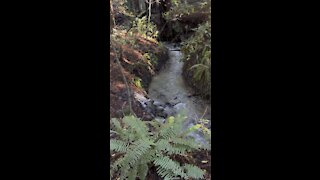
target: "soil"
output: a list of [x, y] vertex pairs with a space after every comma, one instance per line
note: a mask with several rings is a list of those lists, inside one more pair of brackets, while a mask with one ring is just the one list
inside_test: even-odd
[[[127, 89], [126, 85], [123, 78], [122, 71], [128, 83], [131, 90], [131, 94], [132, 108], [137, 117], [142, 118], [146, 117], [147, 113], [143, 109], [140, 104], [140, 103], [133, 99], [132, 98], [134, 92], [138, 92], [142, 94], [146, 94], [145, 90], [149, 85], [153, 76], [159, 71], [168, 58], [168, 50], [163, 47], [159, 47], [157, 43], [137, 35], [131, 38], [135, 42], [133, 47], [127, 43], [122, 44], [117, 42], [112, 43], [110, 50], [110, 117], [123, 117], [123, 115], [128, 113], [129, 109], [129, 105]], [[145, 52], [151, 54], [157, 58], [157, 62], [148, 63], [148, 60], [144, 56]], [[119, 57], [123, 69], [121, 69], [116, 60], [115, 52], [114, 52], [113, 48], [116, 48], [118, 52], [117, 56]], [[141, 78], [142, 87], [136, 86], [134, 82], [134, 78]], [[126, 37], [124, 38], [130, 39], [130, 38]]]

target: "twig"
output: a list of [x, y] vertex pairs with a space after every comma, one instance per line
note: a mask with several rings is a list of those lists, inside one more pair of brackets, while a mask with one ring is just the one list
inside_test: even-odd
[[204, 116], [206, 113], [208, 106], [206, 106], [206, 108], [203, 114], [200, 119], [201, 120]]
[[131, 98], [130, 89], [126, 78], [123, 71], [123, 68], [120, 62], [119, 58], [117, 54], [117, 52], [114, 46], [112, 46], [113, 50], [114, 50], [118, 66], [120, 67], [123, 79], [127, 88], [128, 98], [130, 113], [135, 114], [132, 109]]

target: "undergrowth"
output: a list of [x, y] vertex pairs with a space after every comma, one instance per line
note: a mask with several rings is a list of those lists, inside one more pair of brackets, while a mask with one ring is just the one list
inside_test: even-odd
[[173, 179], [200, 179], [204, 177], [205, 171], [192, 164], [182, 163], [177, 161], [172, 158], [172, 155], [178, 155], [185, 156], [189, 152], [193, 152], [199, 150], [209, 150], [211, 145], [201, 145], [197, 143], [191, 137], [187, 138], [188, 133], [198, 130], [202, 126], [196, 125], [186, 130], [183, 130], [183, 122], [186, 117], [178, 114], [176, 117], [169, 117], [164, 125], [154, 120], [152, 121], [143, 121], [133, 116], [126, 116], [122, 119], [116, 119], [114, 118], [111, 120], [112, 124], [110, 134], [114, 134], [117, 136], [110, 141], [111, 156], [118, 157], [112, 165], [110, 171], [112, 180], [115, 177], [120, 177], [120, 179], [127, 179], [135, 180], [137, 177], [142, 180], [146, 178], [149, 170], [152, 166], [156, 167], [157, 174], [166, 180]]
[[177, 19], [178, 20], [185, 16], [196, 13], [201, 13], [205, 14], [207, 20], [203, 23], [199, 24], [197, 28], [192, 29], [193, 33], [192, 36], [185, 41], [181, 43], [181, 50], [183, 54], [183, 61], [185, 61], [184, 70], [184, 74], [188, 74], [187, 78], [192, 77], [191, 83], [201, 95], [210, 99], [211, 97], [211, 15], [211, 0], [205, 0], [193, 1], [193, 3], [188, 3], [184, 0], [175, 0], [171, 2], [173, 5], [170, 11], [164, 14], [164, 18], [171, 20]]
[[194, 29], [195, 33], [193, 36], [186, 41], [182, 43], [182, 47], [181, 50], [183, 54], [183, 61], [191, 61], [190, 63], [186, 62], [190, 66], [186, 70], [191, 72], [193, 76], [193, 81], [196, 85], [199, 90], [201, 90], [204, 95], [211, 97], [211, 22], [209, 21], [200, 25], [198, 28]]

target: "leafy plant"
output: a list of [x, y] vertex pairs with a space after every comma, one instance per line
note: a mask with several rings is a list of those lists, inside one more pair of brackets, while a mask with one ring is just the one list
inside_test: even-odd
[[148, 23], [148, 22], [145, 15], [144, 17], [140, 18], [136, 18], [134, 22], [133, 20], [132, 30], [131, 28], [132, 31], [142, 35], [145, 37], [147, 37], [155, 39], [157, 38], [158, 34], [157, 26], [153, 23], [152, 22]]
[[182, 43], [182, 47], [181, 50], [183, 54], [183, 60], [186, 61], [189, 68], [187, 69], [193, 74], [193, 78], [194, 84], [197, 84], [198, 88], [203, 94], [211, 96], [211, 24], [209, 20], [208, 22], [202, 24], [197, 28], [194, 29], [195, 33], [193, 36], [186, 41]]
[[141, 78], [137, 77], [135, 77], [134, 76], [133, 81], [136, 87], [137, 85], [138, 88], [142, 88], [142, 86], [141, 82], [142, 82]]
[[171, 21], [172, 20], [177, 20], [181, 19], [181, 17], [192, 14], [198, 12], [210, 12], [211, 10], [211, 0], [199, 0], [192, 2], [188, 2], [185, 0], [172, 0], [171, 5], [172, 5], [169, 11], [164, 13], [163, 12], [163, 17], [167, 20]]
[[[192, 36], [187, 35], [188, 38], [185, 42], [183, 39], [181, 50], [183, 54], [183, 61], [185, 61], [183, 74], [184, 72], [185, 77], [190, 78], [190, 83], [195, 89], [197, 91], [203, 96], [209, 99], [211, 98], [211, 15], [211, 0], [174, 0], [170, 9], [168, 12], [163, 13], [163, 17], [168, 21], [170, 21], [174, 30], [178, 34], [188, 33]], [[197, 28], [191, 29], [194, 27], [198, 25]], [[191, 34], [190, 30], [194, 31]]]
[[117, 134], [117, 138], [110, 140], [110, 150], [113, 155], [120, 154], [120, 157], [112, 164], [110, 172], [113, 177], [117, 172], [121, 179], [134, 179], [137, 177], [142, 180], [146, 179], [146, 177], [150, 167], [155, 166], [158, 174], [159, 175], [166, 180], [173, 179], [186, 179], [190, 178], [195, 179], [203, 178], [205, 172], [198, 167], [191, 164], [182, 164], [170, 157], [173, 155], [179, 155], [186, 156], [186, 153], [202, 149], [208, 150], [211, 146], [197, 144], [192, 138], [186, 139], [186, 136], [191, 132], [200, 128], [199, 124], [183, 131], [183, 122], [186, 117], [181, 115], [175, 117], [170, 116], [164, 124], [154, 121], [143, 121], [133, 116], [125, 116], [122, 120], [113, 118], [112, 120], [111, 133]]

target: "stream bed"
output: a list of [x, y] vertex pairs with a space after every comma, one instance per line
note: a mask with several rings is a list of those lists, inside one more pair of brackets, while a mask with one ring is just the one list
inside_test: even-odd
[[[211, 106], [209, 102], [205, 101], [198, 96], [192, 96], [196, 93], [189, 87], [185, 83], [182, 75], [183, 63], [180, 59], [182, 58], [182, 54], [179, 49], [177, 45], [170, 43], [163, 43], [169, 50], [169, 59], [161, 70], [152, 80], [148, 90], [148, 97], [143, 96], [139, 94], [135, 94], [135, 97], [142, 105], [155, 119], [159, 121], [164, 122], [168, 116], [173, 116], [180, 112], [184, 112], [187, 117], [184, 128], [186, 129], [196, 124], [201, 117], [205, 119], [211, 120]], [[200, 132], [191, 133], [190, 136], [194, 137], [196, 141], [201, 142], [207, 144], [201, 132]], [[209, 121], [208, 129], [211, 129], [211, 122]]]

